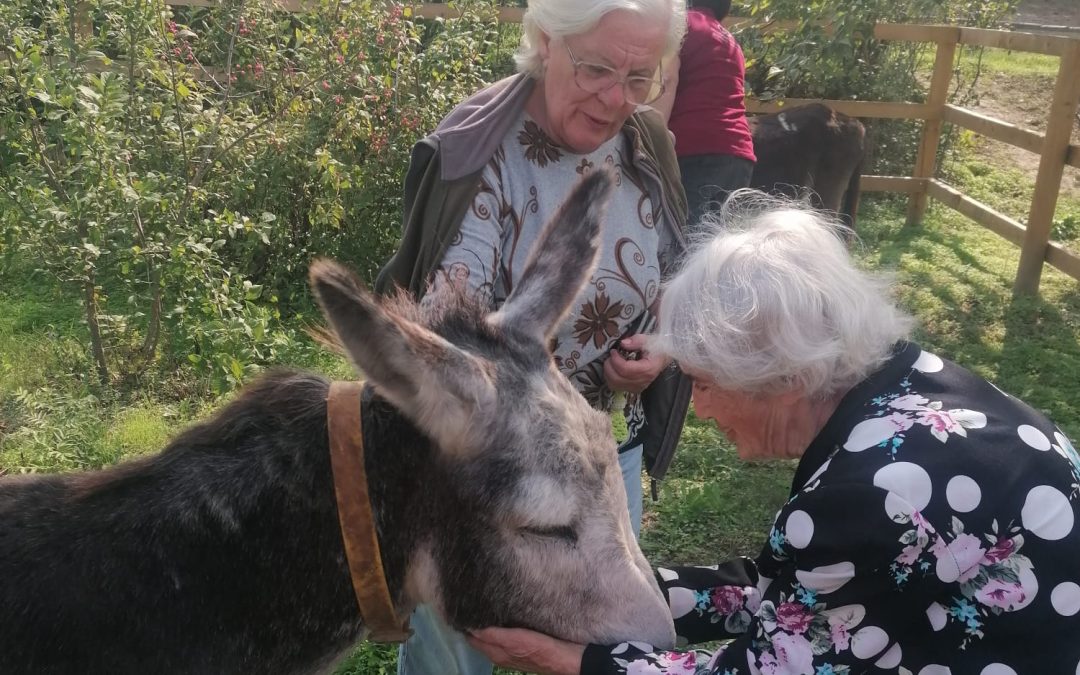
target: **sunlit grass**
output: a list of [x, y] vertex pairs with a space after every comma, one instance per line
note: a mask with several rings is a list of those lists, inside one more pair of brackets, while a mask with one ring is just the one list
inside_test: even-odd
[[175, 412], [167, 406], [160, 404], [147, 403], [139, 406], [121, 410], [111, 420], [104, 438], [105, 445], [117, 448], [119, 452], [125, 456], [129, 456], [152, 453], [164, 447], [175, 431]]
[[[984, 48], [981, 54], [981, 67], [984, 75], [991, 75], [997, 73], [1011, 75], [1021, 74], [1029, 76], [1056, 76], [1060, 63], [1060, 58], [1056, 56], [1013, 51], [994, 48]], [[961, 55], [961, 67], [972, 73], [979, 62], [979, 50], [968, 47], [964, 49]]]
[[[946, 181], [952, 184], [974, 199], [1016, 220], [1022, 224], [1026, 223], [1034, 195], [1035, 181], [1034, 176], [1009, 165], [991, 165], [988, 161], [980, 159], [965, 159], [946, 162], [944, 168]], [[1080, 237], [1080, 196], [1068, 192], [1058, 195], [1051, 238], [1069, 245]]]
[[[1060, 57], [1049, 55], [1015, 51], [996, 48], [982, 48], [964, 45], [960, 45], [957, 52], [958, 60], [957, 65], [965, 77], [970, 77], [979, 69], [984, 77], [996, 74], [1011, 75], [1024, 75], [1032, 77], [1049, 77], [1056, 76], [1060, 62]], [[919, 50], [919, 63], [920, 71], [928, 75], [932, 70], [936, 49], [933, 44], [927, 44]]]

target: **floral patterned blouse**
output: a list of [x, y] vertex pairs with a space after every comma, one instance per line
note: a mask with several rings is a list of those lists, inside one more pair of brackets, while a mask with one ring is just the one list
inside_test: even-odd
[[736, 561], [720, 567], [657, 570], [682, 641], [734, 638], [718, 652], [656, 652], [647, 644], [587, 647], [581, 673], [624, 673], [632, 675], [828, 675], [893, 672], [902, 675], [957, 675], [1080, 674], [1080, 458], [1065, 435], [1040, 413], [977, 376], [910, 343], [902, 343], [887, 365], [850, 392], [800, 460], [789, 501], [780, 509], [761, 554], [753, 561]]
[[[660, 217], [631, 161], [629, 140], [620, 133], [589, 154], [575, 154], [557, 145], [524, 111], [483, 171], [480, 189], [432, 282], [437, 286], [448, 281], [488, 298], [495, 309], [506, 300], [523, 271], [527, 258], [540, 232], [582, 176], [602, 165], [614, 169], [617, 189], [607, 208], [603, 229], [599, 265], [555, 337], [554, 355], [559, 368], [596, 409], [611, 410], [614, 395], [603, 379], [603, 363], [616, 340], [631, 333], [648, 332], [654, 324], [660, 287], [659, 236], [656, 225]], [[628, 396], [627, 422], [632, 435], [641, 424], [641, 410], [636, 397]]]

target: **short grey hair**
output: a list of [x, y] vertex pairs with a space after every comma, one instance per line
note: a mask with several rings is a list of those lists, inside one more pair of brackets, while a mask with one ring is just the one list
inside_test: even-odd
[[752, 394], [773, 394], [796, 388], [811, 397], [822, 397], [848, 390], [887, 361], [896, 342], [908, 336], [914, 321], [891, 300], [888, 276], [859, 269], [843, 243], [844, 225], [804, 204], [773, 198], [753, 190], [737, 190], [715, 218], [706, 221], [680, 271], [666, 285], [659, 314], [659, 330], [649, 347], [678, 361], [686, 370], [710, 377], [721, 388]]
[[685, 0], [529, 0], [527, 9], [522, 19], [523, 31], [520, 45], [514, 57], [518, 71], [539, 78], [543, 73], [543, 65], [539, 50], [542, 33], [552, 37], [566, 37], [585, 33], [595, 27], [607, 13], [617, 10], [628, 11], [668, 22], [667, 38], [663, 57], [669, 57], [678, 51], [686, 31], [686, 15]]

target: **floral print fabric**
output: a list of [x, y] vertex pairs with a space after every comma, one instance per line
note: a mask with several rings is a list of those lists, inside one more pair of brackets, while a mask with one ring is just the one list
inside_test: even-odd
[[789, 501], [782, 507], [753, 566], [758, 577], [752, 591], [723, 567], [704, 579], [700, 568], [659, 571], [679, 633], [690, 642], [734, 638], [717, 653], [659, 654], [640, 644], [587, 648], [582, 673], [801, 675], [896, 673], [900, 675], [1015, 675], [1027, 673], [1080, 674], [1080, 532], [1077, 527], [1080, 457], [1063, 433], [1036, 411], [969, 372], [906, 342], [883, 369], [851, 391], [800, 460]]
[[[621, 133], [588, 155], [574, 154], [554, 143], [534, 120], [524, 112], [508, 133], [482, 174], [480, 189], [432, 282], [436, 288], [447, 281], [488, 298], [496, 309], [506, 300], [521, 274], [537, 236], [581, 177], [602, 166], [615, 171], [616, 191], [605, 214], [599, 265], [554, 338], [554, 354], [557, 365], [594, 407], [610, 411], [615, 398], [602, 377], [603, 362], [616, 341], [629, 333], [648, 332], [654, 325], [660, 286], [659, 235], [656, 225], [660, 217], [631, 159], [630, 143]], [[631, 434], [644, 423], [636, 397], [628, 396], [627, 423]]]

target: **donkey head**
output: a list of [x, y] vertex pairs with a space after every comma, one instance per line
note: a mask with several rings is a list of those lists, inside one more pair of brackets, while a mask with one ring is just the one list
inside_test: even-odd
[[405, 524], [413, 532], [404, 575], [405, 603], [428, 602], [458, 629], [503, 625], [528, 627], [574, 641], [608, 643], [637, 638], [668, 647], [675, 641], [670, 614], [630, 528], [626, 500], [608, 416], [593, 410], [554, 365], [546, 344], [592, 272], [598, 249], [600, 222], [613, 180], [606, 172], [596, 172], [580, 184], [541, 235], [520, 279], [501, 310], [489, 315], [460, 294], [444, 293], [421, 309], [410, 303], [379, 303], [349, 273], [330, 262], [315, 263], [311, 282], [325, 313], [351, 359], [380, 394], [430, 440], [432, 459], [424, 464], [423, 488], [409, 498], [412, 510], [422, 503], [420, 522]]

